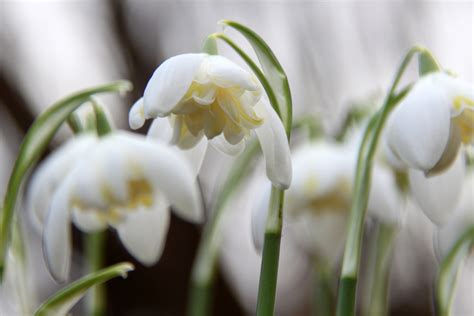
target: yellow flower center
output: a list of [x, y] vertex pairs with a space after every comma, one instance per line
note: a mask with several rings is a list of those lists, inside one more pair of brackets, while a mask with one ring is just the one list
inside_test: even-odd
[[121, 222], [126, 215], [127, 212], [132, 212], [142, 206], [148, 208], [153, 207], [154, 202], [152, 185], [145, 179], [134, 179], [127, 182], [127, 198], [125, 201], [118, 199], [111, 189], [105, 185], [102, 187], [101, 194], [107, 206], [105, 208], [93, 207], [88, 206], [76, 199], [72, 201], [72, 206], [80, 211], [87, 212], [94, 212], [94, 213], [100, 221], [106, 222], [113, 225]]
[[260, 91], [252, 92], [244, 90], [238, 87], [227, 88], [223, 88], [210, 84], [204, 84], [193, 82], [188, 91], [173, 112], [171, 119], [174, 126], [179, 126], [179, 138], [177, 141], [178, 145], [185, 143], [185, 140], [192, 135], [194, 138], [199, 137], [203, 134], [210, 139], [222, 134], [229, 143], [236, 144], [249, 134], [250, 130], [256, 128], [261, 125], [263, 120], [257, 116], [253, 108], [260, 96]]
[[453, 107], [455, 110], [460, 112], [460, 114], [452, 118], [453, 121], [459, 129], [461, 137], [461, 141], [465, 144], [473, 143], [474, 139], [474, 100], [461, 96], [459, 96], [453, 99]]

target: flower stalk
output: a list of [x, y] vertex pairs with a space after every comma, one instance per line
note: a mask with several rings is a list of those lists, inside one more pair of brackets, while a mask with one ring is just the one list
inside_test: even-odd
[[331, 283], [332, 277], [328, 266], [323, 264], [320, 262], [315, 262], [313, 272], [313, 282], [312, 305], [312, 316], [329, 316], [334, 315], [334, 296], [332, 287]]
[[347, 242], [345, 248], [341, 275], [338, 294], [337, 312], [337, 316], [351, 316], [355, 315], [356, 303], [356, 290], [360, 263], [362, 244], [362, 240], [370, 187], [373, 162], [381, 132], [389, 114], [408, 92], [410, 87], [405, 88], [398, 94], [395, 92], [403, 74], [410, 62], [413, 56], [417, 54], [424, 55], [429, 55], [429, 52], [424, 48], [415, 46], [407, 53], [400, 66], [386, 98], [383, 106], [371, 119], [365, 131], [363, 140], [359, 150], [356, 173], [354, 184], [353, 199], [350, 213]]

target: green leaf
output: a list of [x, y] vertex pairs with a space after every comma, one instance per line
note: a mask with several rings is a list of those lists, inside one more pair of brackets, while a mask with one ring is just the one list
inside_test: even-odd
[[223, 25], [228, 26], [236, 30], [246, 38], [253, 48], [262, 67], [264, 73], [276, 95], [279, 109], [287, 132], [291, 130], [292, 114], [292, 103], [291, 94], [288, 79], [280, 63], [271, 49], [268, 45], [259, 35], [249, 28], [237, 22], [225, 20], [218, 22]]
[[423, 49], [423, 50], [419, 52], [418, 58], [419, 68], [419, 76], [423, 76], [432, 72], [438, 72], [442, 70], [441, 67], [435, 58], [428, 49], [424, 48]]
[[3, 274], [6, 253], [11, 236], [11, 224], [16, 203], [21, 185], [26, 174], [41, 156], [58, 129], [81, 104], [89, 100], [90, 96], [98, 93], [113, 92], [118, 92], [123, 93], [131, 89], [131, 84], [126, 81], [118, 81], [88, 89], [82, 91], [65, 98], [55, 103], [38, 117], [32, 125], [25, 136], [20, 148], [18, 157], [16, 161], [9, 181], [5, 198], [0, 234], [0, 280]]
[[123, 263], [117, 264], [88, 275], [72, 283], [51, 296], [39, 307], [35, 313], [35, 316], [43, 316], [64, 315], [83, 297], [87, 290], [94, 286], [105, 282], [113, 278], [120, 276], [126, 278], [128, 272], [134, 270], [134, 267], [131, 263], [125, 262]]

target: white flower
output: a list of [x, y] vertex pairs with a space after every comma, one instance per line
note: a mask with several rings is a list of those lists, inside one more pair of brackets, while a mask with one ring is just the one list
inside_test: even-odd
[[267, 175], [276, 187], [287, 189], [291, 181], [291, 162], [288, 142], [282, 122], [265, 97], [262, 96], [262, 89], [256, 77], [222, 56], [202, 54], [184, 54], [170, 58], [160, 65], [151, 78], [145, 90], [144, 97], [136, 102], [130, 111], [129, 122], [132, 128], [142, 127], [146, 118], [155, 118], [151, 129], [170, 129], [166, 141], [183, 149], [191, 149], [198, 145], [204, 137], [211, 145], [223, 152], [232, 155], [238, 155], [245, 147], [245, 139], [250, 136], [251, 131], [255, 131], [259, 139], [266, 161]]
[[[351, 204], [353, 179], [356, 163], [357, 153], [353, 148], [353, 144], [344, 145], [322, 141], [304, 145], [293, 152], [293, 182], [285, 197], [285, 219], [292, 233], [306, 251], [320, 260], [333, 263], [337, 260], [345, 240], [346, 232], [346, 223]], [[400, 225], [401, 215], [399, 210], [400, 202], [393, 177], [388, 170], [376, 165], [369, 198], [368, 209], [369, 215], [381, 221]], [[263, 203], [254, 211], [253, 226], [254, 242], [259, 250], [263, 244], [263, 239], [265, 223], [268, 206], [268, 197], [263, 197]]]
[[425, 213], [435, 224], [442, 224], [447, 220], [455, 207], [459, 198], [464, 174], [464, 162], [460, 148], [461, 144], [472, 144], [474, 140], [474, 89], [472, 85], [443, 73], [434, 73], [421, 78], [414, 86], [412, 90], [390, 116], [386, 133], [386, 149], [389, 160], [398, 168], [409, 168], [411, 191]]
[[434, 244], [437, 255], [440, 260], [446, 256], [459, 238], [468, 228], [474, 226], [474, 172], [471, 171], [466, 178], [463, 184], [461, 198], [455, 213], [445, 225], [438, 228], [437, 234], [435, 234]]
[[474, 141], [474, 87], [470, 84], [443, 73], [434, 73], [421, 78], [402, 102], [393, 112], [390, 117], [387, 128], [387, 148], [392, 159], [397, 159], [407, 167], [421, 170], [428, 174], [442, 171], [450, 166], [458, 154], [461, 143], [470, 144]]
[[[93, 136], [79, 136], [69, 146], [70, 151], [66, 148], [50, 159], [58, 163], [59, 169], [54, 168], [55, 164], [47, 161], [33, 181], [33, 186], [30, 195], [30, 205], [46, 205], [46, 198], [40, 194], [43, 189], [48, 194], [54, 191], [50, 200], [48, 212], [45, 217], [42, 209], [36, 208], [38, 221], [44, 222], [44, 248], [48, 266], [55, 279], [63, 281], [67, 278], [69, 270], [71, 251], [70, 221], [72, 220], [78, 228], [86, 232], [99, 231], [111, 226], [117, 229], [120, 239], [130, 253], [145, 265], [155, 264], [162, 252], [170, 218], [169, 209], [170, 203], [178, 215], [190, 221], [196, 222], [202, 219], [201, 199], [192, 169], [184, 158], [178, 152], [167, 146], [149, 142], [143, 137], [125, 132], [115, 132], [95, 140]], [[90, 146], [81, 147], [89, 142]], [[34, 200], [39, 197], [38, 204]], [[62, 175], [63, 181], [58, 181]], [[74, 160], [68, 164], [69, 159]], [[83, 148], [82, 152], [77, 148]]]

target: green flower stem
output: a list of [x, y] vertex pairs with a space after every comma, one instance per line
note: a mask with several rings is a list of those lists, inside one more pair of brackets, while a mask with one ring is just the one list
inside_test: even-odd
[[220, 229], [222, 216], [226, 205], [232, 194], [251, 169], [251, 163], [260, 149], [258, 141], [254, 140], [247, 145], [247, 147], [234, 164], [218, 196], [214, 210], [207, 224], [205, 225], [193, 267], [191, 281], [188, 304], [188, 315], [193, 316], [206, 316], [211, 315], [211, 310], [213, 294], [213, 285], [215, 278], [219, 244]]
[[388, 314], [389, 282], [390, 272], [393, 244], [394, 238], [396, 235], [396, 229], [394, 226], [386, 224], [379, 224], [377, 228], [374, 251], [375, 269], [371, 279], [370, 300], [367, 316], [384, 316]]
[[82, 125], [81, 121], [77, 114], [73, 112], [74, 113], [71, 113], [67, 119], [67, 123], [68, 125], [71, 129], [74, 134], [78, 134], [82, 132], [83, 132], [84, 128]]
[[333, 289], [331, 284], [332, 276], [327, 265], [321, 264], [317, 261], [314, 266], [313, 273], [313, 282], [312, 305], [312, 316], [330, 316], [334, 315], [334, 298]]
[[90, 98], [92, 94], [111, 92], [118, 92], [123, 93], [131, 89], [131, 84], [126, 81], [118, 81], [81, 91], [55, 103], [39, 116], [32, 125], [25, 136], [20, 148], [19, 153], [9, 180], [4, 202], [4, 206], [1, 218], [0, 235], [0, 280], [2, 279], [7, 251], [9, 246], [11, 235], [11, 225], [21, 185], [26, 175], [40, 157], [59, 128], [76, 109]]
[[[97, 272], [105, 266], [105, 252], [106, 232], [98, 232], [84, 235], [85, 247], [86, 256], [88, 260], [88, 267], [89, 273]], [[86, 314], [93, 316], [104, 316], [106, 313], [106, 289], [105, 284], [98, 284], [90, 291], [87, 304], [88, 313]]]
[[465, 258], [469, 255], [470, 251], [474, 244], [474, 224], [462, 234], [443, 261], [442, 261], [438, 278], [436, 285], [436, 304], [438, 316], [452, 316], [452, 304], [454, 297], [459, 271]]
[[348, 233], [344, 255], [338, 297], [337, 312], [337, 316], [355, 316], [357, 279], [359, 271], [363, 232], [370, 185], [373, 161], [382, 129], [389, 114], [393, 109], [409, 91], [410, 87], [406, 88], [399, 93], [394, 94], [404, 72], [413, 56], [417, 53], [423, 53], [427, 51], [423, 48], [419, 47], [414, 47], [407, 54], [403, 60], [397, 72], [393, 83], [386, 98], [382, 109], [374, 115], [365, 131], [364, 137], [359, 151], [350, 216], [349, 221]]
[[277, 279], [279, 262], [280, 244], [282, 228], [282, 216], [284, 197], [284, 191], [272, 187], [268, 214], [265, 232], [260, 276], [259, 285], [257, 305], [257, 316], [270, 316], [274, 315], [274, 308], [276, 296]]

